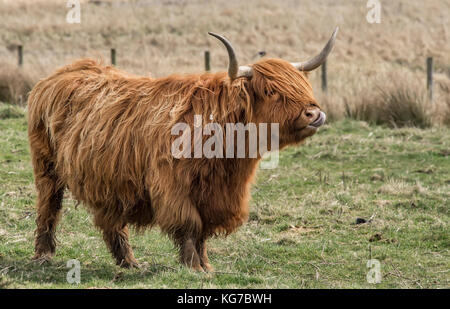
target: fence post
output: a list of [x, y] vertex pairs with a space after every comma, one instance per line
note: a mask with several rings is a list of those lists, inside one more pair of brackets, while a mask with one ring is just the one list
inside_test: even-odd
[[431, 103], [433, 99], [433, 59], [432, 57], [428, 57], [427, 60], [427, 84], [428, 96]]
[[23, 65], [23, 47], [22, 45], [18, 45], [18, 65], [21, 66]]
[[204, 55], [205, 59], [205, 71], [208, 72], [209, 72], [211, 68], [210, 65], [210, 53], [209, 51], [205, 51]]
[[322, 90], [325, 92], [327, 92], [327, 61], [326, 61], [322, 64], [321, 68], [322, 76], [321, 75], [322, 85]]
[[111, 50], [111, 64], [115, 66], [116, 64], [116, 51], [113, 47]]

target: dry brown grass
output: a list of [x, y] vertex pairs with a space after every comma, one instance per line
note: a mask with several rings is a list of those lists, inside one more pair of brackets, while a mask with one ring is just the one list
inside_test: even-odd
[[385, 124], [394, 127], [414, 126], [423, 128], [428, 127], [434, 122], [438, 121], [433, 112], [435, 108], [429, 101], [425, 89], [419, 85], [415, 79], [403, 79], [405, 75], [393, 74], [377, 84], [375, 89], [369, 91], [365, 90], [361, 91], [358, 95], [344, 98], [345, 114], [346, 116], [354, 119], [366, 121], [373, 124]]
[[[135, 73], [159, 77], [175, 72], [201, 72], [203, 68], [203, 51], [211, 50], [213, 72], [226, 69], [227, 53], [218, 42], [207, 35], [208, 30], [226, 35], [234, 44], [241, 64], [252, 63], [258, 58], [257, 53], [262, 50], [266, 51], [268, 57], [277, 57], [289, 60], [302, 60], [317, 52], [328, 38], [335, 26], [341, 26], [338, 41], [328, 63], [329, 79], [329, 90], [327, 95], [320, 93], [320, 71], [312, 73], [311, 78], [317, 96], [330, 114], [330, 120], [345, 116], [345, 100], [364, 105], [371, 100], [370, 96], [379, 95], [378, 87], [391, 86], [393, 75], [403, 84], [402, 88], [415, 97], [418, 84], [422, 92], [425, 85], [425, 62], [427, 56], [433, 56], [436, 70], [435, 103], [431, 109], [425, 105], [432, 113], [433, 124], [449, 124], [449, 91], [439, 85], [450, 84], [450, 5], [448, 1], [434, 0], [424, 1], [414, 0], [382, 1], [382, 15], [381, 24], [370, 24], [366, 21], [367, 1], [355, 0], [338, 2], [331, 0], [298, 1], [292, 0], [273, 1], [269, 0], [226, 0], [211, 1], [203, 0], [181, 1], [165, 0], [101, 1], [97, 4], [81, 1], [81, 24], [67, 24], [65, 18], [68, 10], [64, 1], [48, 0], [31, 1], [17, 0], [0, 0], [0, 58], [13, 65], [17, 63], [15, 44], [24, 44], [24, 70], [35, 76], [43, 77], [59, 67], [81, 57], [103, 57], [108, 64], [110, 47], [117, 48], [117, 67]], [[401, 99], [410, 97], [396, 93], [394, 98]]]
[[438, 122], [444, 124], [442, 125], [450, 126], [450, 79], [447, 77], [450, 76], [450, 70], [448, 73], [449, 75], [439, 74], [436, 78], [436, 85], [439, 91], [438, 93], [440, 97], [438, 98], [434, 114], [438, 116], [439, 118]]
[[0, 101], [9, 102], [18, 105], [25, 106], [28, 94], [28, 93], [32, 88], [36, 80], [31, 77], [29, 73], [15, 66], [8, 63], [0, 63], [1, 70], [0, 71]]

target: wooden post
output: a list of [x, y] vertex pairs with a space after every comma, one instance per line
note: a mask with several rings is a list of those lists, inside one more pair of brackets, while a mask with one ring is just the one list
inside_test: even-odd
[[116, 64], [116, 51], [113, 47], [111, 50], [111, 64], [115, 66]]
[[432, 57], [428, 57], [427, 60], [427, 84], [428, 96], [431, 103], [433, 99], [433, 59]]
[[209, 72], [211, 68], [210, 65], [210, 53], [209, 51], [205, 51], [204, 55], [205, 61], [205, 71], [208, 72]]
[[321, 68], [322, 76], [321, 75], [322, 85], [322, 90], [325, 92], [327, 92], [327, 61], [326, 61], [322, 64]]
[[18, 45], [18, 65], [21, 66], [23, 65], [23, 47], [22, 45]]

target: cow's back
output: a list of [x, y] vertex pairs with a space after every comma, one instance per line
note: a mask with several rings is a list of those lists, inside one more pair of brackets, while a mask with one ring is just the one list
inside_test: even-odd
[[139, 87], [134, 76], [125, 74], [111, 67], [104, 67], [91, 60], [80, 60], [59, 70], [54, 74], [40, 81], [31, 92], [28, 100], [29, 118], [29, 136], [43, 140], [47, 140], [52, 159], [61, 182], [69, 188], [75, 198], [99, 209], [109, 203], [125, 208], [135, 205], [147, 198], [143, 182], [143, 172], [147, 170], [146, 161], [142, 154], [147, 151], [141, 140], [142, 127], [139, 123], [139, 118], [144, 116], [136, 110], [138, 103], [132, 99], [137, 97], [132, 90]]

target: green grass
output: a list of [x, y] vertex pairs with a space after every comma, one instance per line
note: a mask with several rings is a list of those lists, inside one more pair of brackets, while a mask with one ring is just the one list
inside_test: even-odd
[[[449, 224], [450, 176], [450, 130], [441, 128], [419, 129], [412, 128], [392, 129], [368, 125], [364, 122], [344, 120], [324, 127], [303, 146], [289, 148], [281, 152], [279, 168], [272, 170], [260, 170], [252, 194], [250, 221], [228, 238], [217, 238], [209, 241], [210, 260], [218, 272], [211, 274], [196, 273], [179, 265], [176, 251], [168, 238], [161, 235], [157, 229], [140, 234], [132, 234], [131, 241], [137, 258], [143, 266], [139, 269], [125, 270], [117, 267], [107, 250], [99, 231], [93, 227], [90, 216], [82, 205], [76, 207], [73, 200], [65, 199], [62, 220], [57, 232], [58, 241], [57, 252], [51, 264], [41, 266], [29, 261], [33, 254], [34, 209], [35, 193], [27, 139], [25, 111], [0, 104], [0, 115], [7, 115], [0, 119], [0, 287], [51, 288], [93, 287], [104, 288], [444, 288], [450, 288]], [[78, 259], [81, 263], [81, 285], [71, 285], [66, 282], [67, 264], [68, 259]], [[382, 280], [380, 284], [368, 284], [366, 263], [369, 258], [378, 259], [381, 264]], [[369, 223], [354, 225], [356, 218], [374, 219]]]

